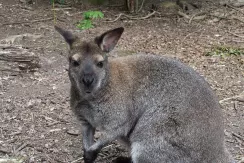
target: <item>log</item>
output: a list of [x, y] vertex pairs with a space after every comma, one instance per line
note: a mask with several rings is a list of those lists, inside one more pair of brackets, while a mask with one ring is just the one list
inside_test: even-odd
[[40, 64], [40, 60], [38, 56], [35, 56], [33, 52], [31, 52], [27, 49], [22, 47], [23, 46], [18, 45], [0, 44], [0, 71], [23, 72], [32, 72], [37, 71], [37, 69], [41, 67]]

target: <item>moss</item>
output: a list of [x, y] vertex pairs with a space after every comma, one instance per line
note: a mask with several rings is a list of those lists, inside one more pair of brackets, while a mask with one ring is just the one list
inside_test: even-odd
[[206, 54], [204, 55], [209, 56], [230, 56], [234, 55], [235, 56], [244, 55], [244, 49], [242, 48], [231, 47], [225, 46], [218, 46], [214, 47], [210, 50], [212, 51], [206, 52]]

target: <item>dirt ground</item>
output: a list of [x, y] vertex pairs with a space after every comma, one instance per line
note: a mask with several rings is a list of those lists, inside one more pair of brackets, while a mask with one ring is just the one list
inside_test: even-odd
[[[175, 14], [170, 14], [165, 11], [159, 11], [148, 19], [132, 20], [124, 17], [114, 22], [104, 22], [108, 20], [114, 20], [117, 14], [126, 12], [117, 7], [92, 7], [81, 5], [56, 11], [52, 12], [52, 5], [45, 1], [35, 1], [35, 4], [26, 4], [16, 0], [0, 0], [0, 41], [13, 35], [30, 34], [41, 36], [35, 39], [24, 37], [13, 42], [14, 45], [21, 45], [40, 58], [41, 67], [34, 72], [28, 72], [16, 73], [5, 71], [0, 72], [0, 158], [17, 158], [26, 162], [48, 162], [52, 163], [59, 162], [68, 163], [82, 162], [82, 152], [80, 127], [69, 107], [69, 82], [66, 69], [68, 65], [66, 57], [68, 47], [58, 33], [54, 31], [53, 14], [59, 19], [55, 23], [64, 28], [69, 29], [81, 37], [89, 39], [102, 33], [109, 29], [121, 26], [125, 27], [125, 31], [116, 49], [121, 55], [127, 55], [136, 52], [149, 52], [174, 57], [191, 66], [206, 78], [218, 96], [225, 116], [225, 134], [227, 147], [237, 162], [244, 162], [244, 101], [227, 99], [241, 94], [244, 90], [244, 55], [230, 56], [205, 56], [213, 47], [220, 46], [244, 47], [244, 8], [235, 9], [217, 5], [208, 1], [205, 5], [210, 13], [226, 13], [231, 17], [221, 18], [210, 16], [200, 20], [188, 19]], [[102, 10], [106, 17], [100, 21], [95, 21], [95, 28], [81, 31], [74, 25], [83, 18], [81, 12], [89, 9]], [[118, 156], [127, 154], [126, 150], [115, 142], [107, 147], [101, 152], [97, 161], [107, 163]], [[191, 11], [190, 17], [204, 9], [204, 4], [202, 8]], [[148, 11], [146, 10], [138, 16], [146, 16]]]

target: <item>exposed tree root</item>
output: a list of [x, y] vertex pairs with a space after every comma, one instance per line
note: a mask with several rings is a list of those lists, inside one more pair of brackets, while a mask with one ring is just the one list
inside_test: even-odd
[[[192, 16], [186, 14], [181, 11], [178, 11], [178, 15], [187, 19], [189, 19], [189, 24], [194, 20], [202, 20], [206, 18], [208, 16], [215, 17], [221, 19], [233, 20], [237, 20], [241, 22], [242, 23], [244, 23], [244, 19], [243, 21], [240, 17], [235, 16], [223, 15], [225, 16], [214, 14], [203, 12], [202, 12], [195, 14]], [[196, 16], [199, 15], [201, 16]]]
[[202, 20], [206, 18], [207, 16], [206, 12], [203, 12], [197, 13], [192, 16], [190, 16], [180, 11], [178, 11], [178, 15], [183, 17], [187, 19], [189, 19], [189, 24], [194, 20]]
[[117, 16], [118, 17], [111, 21], [104, 21], [107, 22], [115, 22], [121, 18], [123, 16], [129, 19], [134, 20], [141, 20], [146, 19], [152, 16], [158, 12], [154, 11], [153, 12], [143, 17], [136, 17], [127, 15], [123, 13], [122, 13]]

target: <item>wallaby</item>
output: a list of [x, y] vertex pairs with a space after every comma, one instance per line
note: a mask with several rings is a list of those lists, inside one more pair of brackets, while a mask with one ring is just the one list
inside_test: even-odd
[[[94, 162], [100, 150], [106, 145], [115, 140], [121, 140], [129, 145], [131, 152], [131, 159], [133, 163], [231, 163], [233, 160], [226, 149], [224, 139], [224, 133], [221, 108], [215, 96], [208, 83], [197, 73], [191, 68], [173, 59], [151, 54], [140, 54], [114, 58], [108, 57], [108, 53], [115, 47], [124, 30], [122, 27], [110, 30], [90, 41], [82, 40], [70, 32], [59, 27], [55, 26], [56, 30], [62, 35], [70, 47], [68, 58], [69, 62], [69, 67], [68, 72], [71, 84], [71, 98], [70, 103], [72, 109], [78, 117], [82, 124], [82, 131], [84, 155], [84, 159], [85, 163], [90, 163]], [[94, 136], [95, 128], [103, 132], [102, 136], [94, 143]]]

